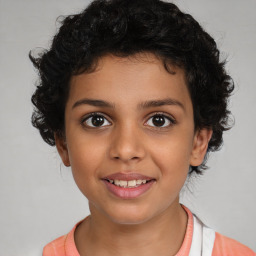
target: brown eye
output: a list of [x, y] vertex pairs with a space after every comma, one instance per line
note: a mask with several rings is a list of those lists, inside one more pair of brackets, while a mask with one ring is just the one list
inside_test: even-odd
[[110, 124], [110, 122], [102, 115], [96, 113], [92, 113], [92, 114], [84, 119], [83, 119], [82, 123], [86, 125], [86, 126], [93, 127], [100, 127], [105, 126]]
[[156, 127], [163, 128], [167, 127], [175, 123], [175, 121], [169, 117], [165, 115], [161, 114], [157, 114], [152, 116], [151, 116], [148, 121], [147, 124], [150, 126]]
[[164, 117], [162, 116], [154, 116], [152, 119], [152, 123], [156, 126], [163, 126], [166, 122]]

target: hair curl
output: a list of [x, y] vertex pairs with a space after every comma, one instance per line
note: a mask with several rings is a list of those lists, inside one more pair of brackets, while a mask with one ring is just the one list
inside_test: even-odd
[[85, 72], [92, 72], [97, 64], [98, 59], [107, 54], [124, 57], [133, 55], [137, 53], [149, 52], [159, 56], [168, 72], [168, 63], [182, 67], [185, 71], [187, 83], [193, 104], [195, 129], [208, 128], [214, 130], [208, 146], [207, 154], [203, 163], [199, 166], [191, 166], [191, 170], [198, 173], [207, 168], [205, 164], [208, 153], [219, 149], [223, 143], [222, 133], [230, 128], [229, 122], [230, 112], [227, 108], [228, 99], [234, 88], [233, 81], [225, 70], [225, 61], [221, 61], [219, 51], [214, 40], [199, 24], [191, 15], [181, 12], [176, 5], [158, 0], [94, 0], [85, 10], [79, 14], [67, 16], [61, 22], [61, 26], [58, 32], [54, 37], [50, 49], [42, 51], [40, 55], [35, 56], [30, 52], [29, 57], [38, 71], [40, 79], [37, 88], [32, 97], [32, 102], [35, 107], [32, 117], [32, 124], [39, 130], [42, 137], [49, 145], [55, 145], [54, 134], [64, 134], [64, 113], [69, 91], [69, 81], [72, 76]]

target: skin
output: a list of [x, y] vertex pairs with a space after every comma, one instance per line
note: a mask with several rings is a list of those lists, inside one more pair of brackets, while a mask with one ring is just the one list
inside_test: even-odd
[[[125, 58], [121, 58], [108, 55], [101, 59], [95, 72], [72, 77], [70, 84], [70, 91], [65, 110], [65, 140], [56, 136], [56, 145], [64, 164], [71, 167], [75, 181], [80, 190], [88, 198], [91, 215], [79, 225], [75, 232], [75, 242], [80, 255], [113, 255], [123, 255], [127, 256], [140, 255], [175, 255], [178, 251], [184, 238], [187, 222], [187, 214], [179, 203], [179, 193], [186, 179], [188, 171], [190, 165], [197, 166], [202, 163], [212, 133], [209, 129], [194, 130], [193, 111], [191, 99], [186, 84], [184, 71], [176, 67], [170, 67], [175, 74], [168, 73], [159, 59], [151, 53]], [[156, 181], [148, 191], [135, 199], [120, 199], [109, 192], [101, 178], [117, 172], [129, 173], [134, 172], [153, 177]], [[92, 127], [92, 118], [86, 119], [86, 115], [96, 111], [106, 118], [102, 127]], [[154, 100], [161, 100], [170, 98], [174, 104], [141, 108], [137, 107], [144, 102]], [[114, 108], [99, 106], [95, 106], [81, 103], [85, 99], [103, 100], [115, 106]], [[153, 116], [160, 113], [164, 119], [163, 128], [155, 125]], [[165, 116], [175, 120], [170, 122]]]

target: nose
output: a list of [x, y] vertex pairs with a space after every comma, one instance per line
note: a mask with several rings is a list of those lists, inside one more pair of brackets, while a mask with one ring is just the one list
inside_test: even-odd
[[143, 138], [141, 133], [133, 126], [129, 124], [128, 124], [121, 127], [115, 127], [115, 128], [111, 137], [110, 148], [110, 157], [113, 159], [119, 160], [124, 162], [135, 161], [139, 161], [145, 157], [146, 152], [145, 150]]

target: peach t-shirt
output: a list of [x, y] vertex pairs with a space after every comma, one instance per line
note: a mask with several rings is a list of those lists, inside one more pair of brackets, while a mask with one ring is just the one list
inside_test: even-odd
[[[211, 256], [256, 256], [256, 253], [244, 245], [230, 238], [224, 236], [216, 232], [215, 233], [215, 238], [212, 252]], [[43, 252], [43, 256], [81, 256], [77, 250], [74, 239], [74, 233], [76, 228], [80, 222], [75, 225], [75, 226], [68, 234], [60, 237], [45, 246]], [[193, 235], [194, 226], [193, 219], [193, 215], [189, 209], [183, 206], [187, 213], [188, 217], [188, 222], [186, 231], [183, 243], [179, 251], [175, 256], [192, 256], [194, 255], [189, 255], [191, 247]]]

